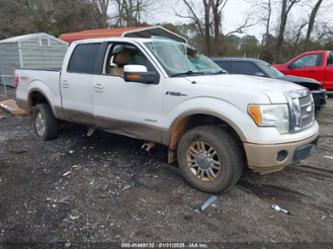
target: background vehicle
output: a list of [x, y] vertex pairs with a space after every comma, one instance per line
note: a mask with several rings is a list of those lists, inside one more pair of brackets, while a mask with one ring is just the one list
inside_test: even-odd
[[273, 66], [286, 75], [291, 75], [305, 77], [314, 79], [322, 83], [324, 88], [331, 91], [333, 90], [333, 51], [326, 51], [320, 50], [322, 51], [314, 51], [306, 52], [292, 59], [285, 64], [278, 64]]
[[270, 78], [282, 80], [295, 83], [304, 87], [308, 88], [311, 92], [313, 96], [315, 104], [316, 110], [319, 110], [321, 106], [325, 104], [327, 96], [326, 90], [324, 90], [319, 82], [315, 80], [310, 78], [291, 76], [286, 76], [276, 69], [270, 64], [262, 60], [249, 58], [214, 58], [213, 61], [226, 71], [231, 74], [241, 74], [257, 76]]
[[285, 84], [277, 80], [235, 75], [225, 75], [219, 66], [187, 44], [165, 39], [106, 38], [73, 42], [67, 51], [62, 69], [58, 71], [28, 70], [20, 69], [16, 71], [18, 104], [33, 114], [33, 126], [38, 136], [44, 140], [55, 138], [58, 133], [58, 119], [86, 124], [90, 127], [102, 129], [114, 133], [166, 145], [169, 149], [168, 162], [177, 161], [183, 175], [194, 187], [207, 192], [220, 192], [235, 184], [240, 178], [245, 165], [260, 173], [268, 173], [281, 170], [294, 161], [299, 161], [312, 153], [318, 138], [319, 127], [314, 117], [314, 107], [312, 97], [307, 89], [293, 84]]

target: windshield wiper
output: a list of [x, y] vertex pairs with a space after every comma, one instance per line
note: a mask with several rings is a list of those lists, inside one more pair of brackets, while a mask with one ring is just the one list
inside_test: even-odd
[[195, 72], [191, 70], [188, 71], [180, 73], [173, 74], [172, 77], [183, 76], [183, 75], [187, 76], [192, 75], [201, 75], [205, 73], [201, 72]]
[[220, 70], [218, 71], [211, 74], [228, 74], [228, 72], [224, 70]]

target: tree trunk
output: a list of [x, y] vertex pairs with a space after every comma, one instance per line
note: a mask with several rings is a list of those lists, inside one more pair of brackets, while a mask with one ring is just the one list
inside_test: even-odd
[[312, 11], [310, 15], [308, 27], [306, 36], [305, 41], [305, 49], [307, 50], [309, 45], [310, 37], [313, 30], [314, 25], [316, 16], [321, 5], [323, 1], [324, 0], [318, 0]]
[[203, 0], [204, 8], [205, 21], [204, 25], [205, 29], [205, 43], [206, 51], [207, 55], [211, 56], [211, 46], [210, 29], [210, 15], [211, 5], [209, 0]]
[[281, 63], [281, 55], [284, 38], [284, 35], [287, 18], [287, 0], [282, 0], [281, 14], [280, 19], [281, 19], [280, 24], [278, 36], [277, 43], [276, 51], [277, 53], [277, 62]]
[[214, 4], [213, 7], [213, 11], [214, 29], [214, 45], [215, 43], [214, 50], [214, 55], [219, 55], [221, 50], [220, 32], [221, 24], [221, 11], [219, 10], [219, 6], [220, 2], [219, 1]]
[[270, 27], [272, 12], [272, 5], [271, 0], [268, 0], [267, 7], [267, 12], [266, 25], [266, 29], [264, 43], [266, 47], [268, 44], [268, 42], [270, 34]]

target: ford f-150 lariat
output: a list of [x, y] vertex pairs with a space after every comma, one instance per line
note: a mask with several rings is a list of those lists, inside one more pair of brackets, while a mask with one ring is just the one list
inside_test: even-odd
[[85, 124], [92, 129], [96, 128], [150, 142], [164, 144], [169, 148], [168, 162], [178, 161], [179, 168], [187, 181], [200, 190], [208, 192], [220, 192], [235, 184], [240, 178], [244, 167], [247, 166], [256, 172], [267, 173], [281, 170], [292, 162], [301, 160], [311, 154], [317, 141], [319, 128], [314, 116], [314, 106], [312, 97], [309, 91], [301, 86], [272, 79], [258, 77], [235, 75], [226, 75], [223, 70], [208, 58], [191, 47], [187, 44], [160, 38], [143, 39], [139, 38], [105, 38], [89, 40], [77, 41], [70, 45], [61, 70], [34, 70], [20, 69], [16, 70], [17, 97], [18, 105], [32, 113], [33, 127], [37, 135], [44, 140], [55, 138], [58, 134], [59, 120]]

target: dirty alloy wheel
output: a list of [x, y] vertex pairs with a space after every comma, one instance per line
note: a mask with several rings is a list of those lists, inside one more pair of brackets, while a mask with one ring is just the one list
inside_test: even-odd
[[243, 152], [240, 146], [237, 142], [234, 136], [230, 134], [227, 130], [212, 126], [200, 126], [192, 129], [185, 133], [181, 139], [178, 146], [177, 153], [178, 163], [181, 171], [186, 180], [194, 187], [202, 191], [212, 193], [220, 193], [237, 183], [241, 176], [243, 170], [244, 164]]
[[59, 123], [58, 121], [53, 114], [48, 104], [44, 103], [41, 103], [36, 105], [33, 110], [32, 120], [32, 124], [34, 129], [36, 133], [41, 139], [46, 140], [52, 139], [58, 136], [58, 129]]

